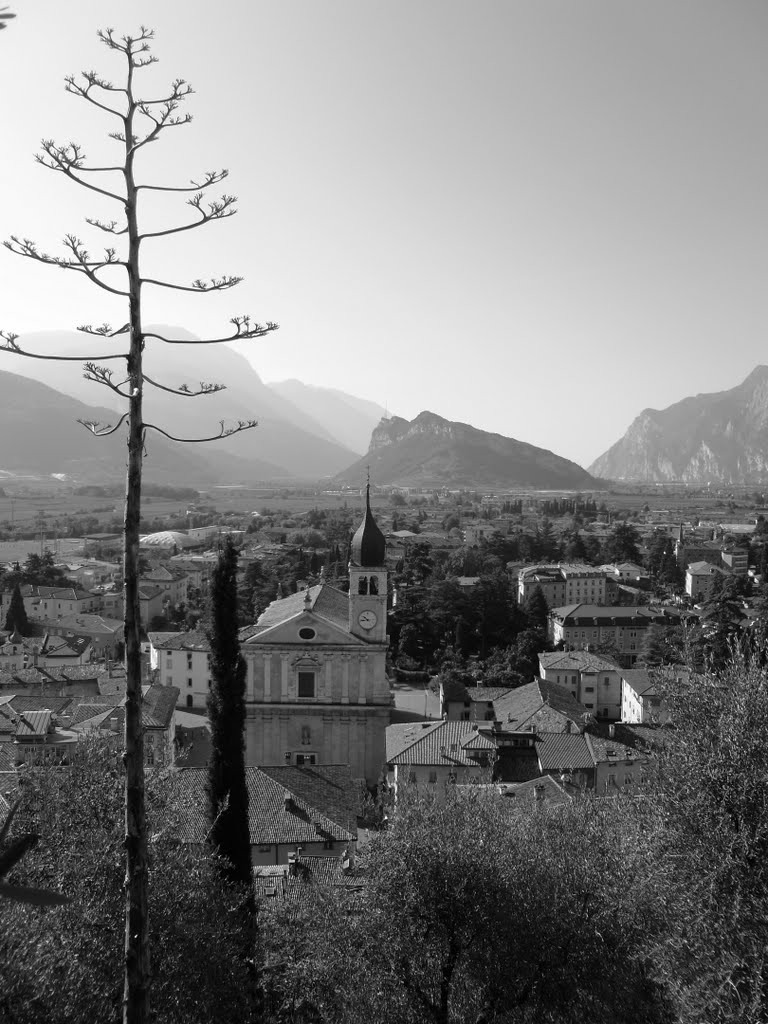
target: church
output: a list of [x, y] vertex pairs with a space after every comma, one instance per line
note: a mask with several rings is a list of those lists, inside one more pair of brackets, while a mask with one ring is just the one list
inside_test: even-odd
[[324, 582], [271, 603], [255, 624], [240, 631], [241, 649], [247, 664], [246, 764], [259, 766], [276, 765], [350, 764], [352, 775], [370, 786], [377, 784], [385, 759], [385, 731], [390, 722], [390, 690], [386, 674], [387, 628], [387, 572], [385, 566], [385, 539], [372, 514], [368, 486], [364, 518], [351, 543], [348, 594]]

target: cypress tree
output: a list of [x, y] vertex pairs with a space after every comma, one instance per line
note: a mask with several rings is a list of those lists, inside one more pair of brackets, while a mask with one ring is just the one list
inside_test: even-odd
[[16, 583], [13, 589], [4, 627], [6, 631], [12, 632], [15, 628], [23, 636], [27, 636], [29, 628], [27, 616], [23, 599], [20, 590], [19, 584]]
[[250, 841], [244, 743], [246, 664], [240, 650], [237, 621], [237, 551], [228, 537], [211, 577], [211, 623], [208, 633], [211, 650], [211, 671], [212, 685], [208, 700], [212, 750], [208, 770], [208, 809], [212, 827], [209, 834], [209, 841], [229, 862], [229, 873], [232, 880], [249, 884], [251, 877]]

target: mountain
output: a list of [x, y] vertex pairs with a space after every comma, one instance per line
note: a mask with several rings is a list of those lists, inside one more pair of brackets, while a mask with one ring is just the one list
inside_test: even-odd
[[[125, 476], [126, 438], [122, 429], [109, 436], [96, 438], [79, 423], [79, 419], [115, 424], [117, 420], [113, 409], [85, 404], [31, 379], [0, 370], [0, 435], [3, 439], [0, 474], [49, 477], [56, 473], [80, 482], [110, 482]], [[266, 462], [257, 465], [216, 450], [213, 445], [188, 446], [173, 443], [149, 433], [146, 444], [145, 475], [146, 480], [171, 484], [200, 485], [252, 478], [253, 474], [271, 478], [279, 472]]]
[[[258, 428], [215, 442], [217, 452], [241, 459], [253, 466], [252, 478], [266, 476], [257, 466], [272, 466], [272, 475], [316, 478], [337, 473], [358, 453], [336, 442], [319, 422], [266, 386], [245, 357], [229, 345], [168, 344], [149, 337], [145, 349], [145, 371], [159, 383], [176, 388], [183, 383], [195, 388], [202, 381], [226, 384], [226, 390], [194, 399], [175, 396], [149, 386], [145, 390], [144, 417], [176, 436], [192, 438], [216, 434], [221, 419], [230, 424], [238, 420], [258, 419]], [[32, 360], [3, 351], [0, 355], [0, 369], [31, 377], [86, 404], [98, 404], [114, 410], [125, 410], [120, 398], [108, 389], [82, 379], [82, 363]], [[68, 331], [27, 332], [18, 342], [27, 351], [86, 356], [125, 351], [125, 338], [103, 339]], [[160, 325], [147, 328], [172, 339], [195, 342], [196, 336], [180, 328]], [[270, 336], [252, 345], [275, 343]], [[122, 370], [120, 362], [106, 363]]]
[[411, 422], [399, 417], [383, 419], [373, 432], [368, 453], [336, 478], [340, 482], [358, 484], [364, 479], [369, 465], [372, 479], [379, 485], [501, 489], [520, 486], [541, 489], [576, 489], [596, 487], [600, 484], [578, 465], [551, 452], [517, 440], [477, 429], [467, 424], [450, 421], [424, 410]]
[[686, 398], [663, 410], [645, 409], [633, 422], [623, 437], [593, 463], [589, 471], [601, 477], [616, 480], [736, 485], [768, 482], [768, 366], [757, 366], [743, 382], [730, 390]]
[[385, 409], [377, 404], [348, 394], [340, 390], [308, 385], [294, 378], [280, 382], [269, 382], [269, 388], [305, 412], [325, 428], [329, 435], [339, 443], [355, 452], [365, 452], [372, 432], [385, 413]]

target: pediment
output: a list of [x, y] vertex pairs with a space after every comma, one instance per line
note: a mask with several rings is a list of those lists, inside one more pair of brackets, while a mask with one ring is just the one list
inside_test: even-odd
[[[338, 625], [310, 610], [302, 610], [282, 621], [268, 627], [252, 636], [242, 644], [245, 650], [264, 644], [306, 649], [308, 653], [319, 645], [343, 645], [363, 647], [367, 646], [363, 641]], [[302, 635], [301, 630], [307, 634], [310, 630], [314, 632], [314, 636]]]

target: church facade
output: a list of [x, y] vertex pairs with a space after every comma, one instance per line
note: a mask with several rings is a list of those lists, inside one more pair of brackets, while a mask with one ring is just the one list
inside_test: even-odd
[[324, 583], [271, 603], [256, 623], [241, 632], [241, 649], [247, 664], [246, 764], [253, 765], [276, 765], [349, 764], [353, 776], [372, 786], [378, 781], [385, 759], [385, 731], [390, 722], [390, 690], [386, 675], [387, 625], [387, 572], [385, 566], [385, 540], [372, 515], [367, 492], [365, 516], [352, 541], [348, 594]]

